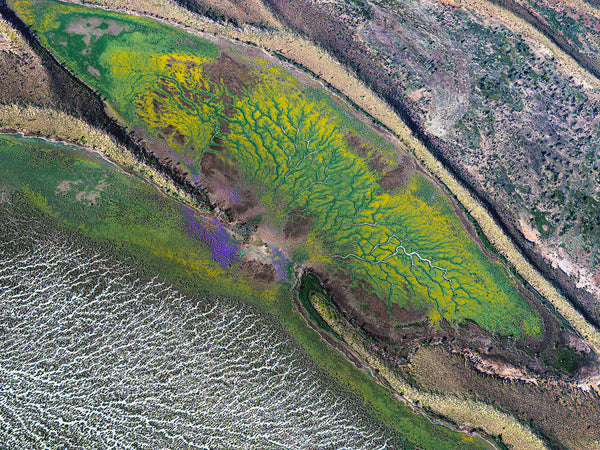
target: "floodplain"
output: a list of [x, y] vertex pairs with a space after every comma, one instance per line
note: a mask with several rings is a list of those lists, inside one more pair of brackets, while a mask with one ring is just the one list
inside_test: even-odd
[[[280, 236], [285, 229], [302, 229], [302, 242], [284, 249], [286, 258], [327, 271], [347, 283], [344, 290], [358, 308], [376, 310], [374, 303], [383, 302], [390, 315], [393, 307], [405, 322], [428, 320], [435, 324], [443, 319], [453, 323], [471, 319], [485, 329], [502, 334], [542, 336], [541, 321], [536, 312], [519, 293], [506, 269], [486, 256], [464, 230], [446, 196], [386, 141], [365, 131], [366, 125], [338, 100], [315, 93], [315, 88], [267, 58], [243, 55], [237, 47], [231, 49], [147, 19], [49, 1], [11, 3], [23, 20], [32, 26], [45, 46], [70, 70], [99, 92], [126, 122], [169, 144], [165, 157], [180, 164], [198, 182], [208, 186], [226, 209], [236, 209], [244, 220], [253, 219]], [[310, 224], [304, 227], [287, 222], [285, 218]], [[389, 184], [393, 170], [396, 185]]]

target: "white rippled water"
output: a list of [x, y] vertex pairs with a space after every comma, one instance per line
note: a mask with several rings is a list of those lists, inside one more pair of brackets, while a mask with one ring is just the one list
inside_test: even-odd
[[[10, 222], [0, 229], [0, 448], [223, 448], [234, 449], [391, 448], [396, 446], [388, 431], [372, 421], [354, 403], [324, 380], [292, 343], [267, 317], [239, 301], [191, 299], [158, 281], [138, 282], [125, 264], [109, 260], [101, 254], [66, 243], [62, 237], [44, 235], [12, 212]], [[1, 222], [6, 223], [6, 211], [0, 211]]]

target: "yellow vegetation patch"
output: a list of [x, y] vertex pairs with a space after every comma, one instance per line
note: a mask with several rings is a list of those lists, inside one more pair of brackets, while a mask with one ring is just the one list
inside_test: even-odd
[[52, 209], [44, 195], [31, 189], [31, 188], [28, 184], [21, 186], [21, 190], [25, 195], [27, 199], [31, 204], [42, 212], [52, 217], [56, 217], [56, 215]]
[[[474, 320], [484, 328], [504, 334], [520, 334], [524, 329], [537, 336], [541, 336], [541, 319], [516, 289], [514, 282], [502, 267], [489, 261], [464, 230], [446, 198], [423, 176], [415, 174], [402, 191], [394, 195], [383, 193], [366, 160], [350, 149], [346, 137], [348, 133], [359, 134], [357, 119], [342, 118], [342, 106], [337, 110], [317, 95], [307, 96], [290, 74], [269, 62], [254, 65], [256, 81], [247, 87], [230, 92], [224, 81], [209, 79], [206, 63], [216, 64], [202, 52], [215, 56], [214, 46], [187, 47], [185, 55], [154, 49], [151, 43], [160, 37], [141, 29], [130, 36], [105, 35], [106, 47], [97, 47], [103, 70], [112, 79], [107, 91], [105, 80], [96, 81], [107, 93], [117, 112], [127, 119], [145, 125], [155, 137], [164, 138], [182, 154], [181, 161], [196, 175], [201, 158], [218, 136], [223, 147], [219, 154], [245, 176], [245, 182], [257, 188], [262, 206], [269, 210], [269, 218], [282, 227], [291, 211], [305, 211], [314, 216], [314, 244], [305, 248], [320, 251], [308, 257], [323, 260], [326, 251], [331, 272], [348, 274], [352, 280], [347, 289], [367, 287], [390, 307], [393, 303], [406, 308], [429, 311], [433, 323], [443, 319], [453, 321]], [[74, 71], [82, 67], [65, 59]], [[58, 51], [63, 48], [59, 42], [51, 41]], [[169, 43], [161, 40], [163, 49], [171, 48]]]

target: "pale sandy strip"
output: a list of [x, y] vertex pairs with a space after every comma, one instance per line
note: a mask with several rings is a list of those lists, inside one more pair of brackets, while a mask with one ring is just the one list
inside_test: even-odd
[[4, 35], [9, 41], [14, 42], [19, 42], [20, 45], [20, 40], [18, 34], [4, 19], [0, 17], [0, 33]]
[[380, 375], [388, 382], [395, 391], [414, 404], [419, 404], [432, 410], [458, 423], [481, 429], [491, 436], [497, 436], [501, 434], [503, 442], [519, 449], [528, 450], [547, 448], [543, 441], [526, 426], [522, 424], [512, 416], [501, 412], [492, 407], [481, 402], [447, 395], [442, 395], [424, 392], [417, 390], [400, 377], [385, 361], [373, 352], [369, 351], [363, 338], [355, 332], [351, 326], [323, 301], [322, 297], [314, 294], [310, 300], [314, 307], [335, 332], [342, 336], [345, 342], [370, 366], [378, 370]]
[[29, 106], [25, 107], [17, 105], [0, 105], [0, 128], [11, 128], [23, 133], [49, 137], [59, 138], [99, 153], [104, 157], [137, 174], [150, 181], [166, 194], [174, 197], [183, 203], [196, 208], [201, 206], [192, 196], [178, 187], [167, 177], [153, 168], [142, 163], [125, 147], [115, 142], [105, 133], [82, 120], [52, 109]]
[[[512, 31], [523, 38], [530, 46], [543, 54], [547, 55], [549, 51], [555, 59], [555, 62], [562, 71], [571, 76], [588, 91], [588, 94], [596, 99], [600, 98], [600, 81], [596, 77], [581, 66], [573, 58], [563, 51], [544, 34], [512, 12], [502, 7], [483, 0], [460, 0], [460, 5], [468, 9], [474, 14], [482, 18], [493, 18]], [[598, 12], [594, 10], [594, 15], [598, 16]], [[586, 11], [591, 8], [587, 7]]]

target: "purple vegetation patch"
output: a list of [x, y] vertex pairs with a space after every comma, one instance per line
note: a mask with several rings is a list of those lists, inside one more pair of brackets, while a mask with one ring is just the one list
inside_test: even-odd
[[185, 217], [185, 225], [188, 235], [207, 245], [212, 255], [213, 260], [219, 263], [224, 267], [231, 265], [239, 260], [239, 248], [235, 241], [231, 239], [228, 233], [218, 221], [214, 220], [213, 223], [217, 225], [217, 229], [213, 231], [206, 228], [193, 216], [193, 212], [187, 208], [184, 209]]
[[193, 169], [189, 170], [192, 172], [192, 183], [198, 186], [202, 187], [201, 182], [201, 175], [202, 175], [200, 171], [193, 171]]
[[227, 193], [229, 198], [232, 203], [237, 205], [241, 203], [242, 202], [242, 198], [240, 195], [238, 187], [233, 189], [229, 189]]
[[280, 250], [276, 248], [272, 248], [271, 261], [276, 270], [277, 276], [279, 280], [290, 281], [291, 263]]

